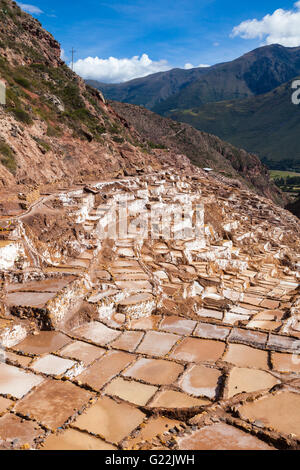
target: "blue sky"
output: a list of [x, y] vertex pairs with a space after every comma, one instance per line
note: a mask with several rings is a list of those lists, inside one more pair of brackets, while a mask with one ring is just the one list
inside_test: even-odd
[[70, 51], [73, 46], [76, 51], [76, 71], [82, 75], [108, 82], [117, 82], [173, 67], [187, 67], [205, 65], [231, 60], [254, 48], [266, 43], [279, 42], [285, 45], [300, 45], [300, 2], [280, 0], [257, 0], [238, 2], [231, 0], [131, 0], [127, 1], [113, 0], [102, 1], [98, 0], [73, 1], [53, 0], [23, 0], [23, 9], [31, 11], [62, 45], [65, 61], [70, 61]]

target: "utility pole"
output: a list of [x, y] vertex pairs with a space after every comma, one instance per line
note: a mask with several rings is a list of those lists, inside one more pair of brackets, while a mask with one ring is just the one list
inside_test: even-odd
[[74, 70], [74, 55], [76, 52], [72, 46], [72, 50], [70, 51], [72, 55], [72, 68], [71, 66], [73, 72]]

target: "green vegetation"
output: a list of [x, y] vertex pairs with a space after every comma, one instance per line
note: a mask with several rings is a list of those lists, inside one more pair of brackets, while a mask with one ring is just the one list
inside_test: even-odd
[[14, 8], [12, 9], [7, 1], [3, 0], [1, 0], [0, 5], [0, 19], [4, 21], [7, 17], [11, 18], [14, 22], [18, 22], [18, 17], [23, 16], [23, 14], [22, 10], [18, 7], [16, 3], [14, 1], [13, 4]]
[[[276, 161], [269, 159], [265, 157], [262, 157], [262, 162], [272, 171], [276, 171], [290, 173], [291, 175], [296, 173], [296, 174], [300, 173], [300, 159], [298, 158], [288, 158], [281, 160]], [[297, 145], [297, 142], [294, 142], [295, 145]]]
[[21, 86], [22, 87], [30, 90], [31, 86], [31, 84], [29, 80], [24, 77], [20, 76], [15, 76], [14, 78], [15, 82]]
[[40, 148], [43, 152], [44, 153], [46, 153], [51, 150], [51, 146], [45, 141], [42, 139], [37, 137], [33, 137], [33, 138], [37, 143]]
[[[36, 19], [32, 19], [18, 7], [16, 3], [0, 0], [0, 22], [6, 26], [0, 30], [0, 49], [11, 50], [21, 58], [26, 58], [27, 65], [14, 65], [6, 59], [5, 54], [0, 54], [0, 76], [7, 82], [7, 101], [6, 108], [7, 112], [12, 113], [17, 120], [26, 125], [30, 126], [36, 118], [42, 119], [47, 125], [47, 137], [59, 137], [62, 133], [64, 124], [72, 130], [74, 137], [102, 142], [104, 133], [109, 132], [123, 139], [125, 132], [123, 127], [115, 124], [114, 120], [106, 114], [99, 103], [99, 92], [90, 87], [84, 88], [76, 75], [64, 64], [51, 66], [51, 51], [56, 62], [58, 50], [52, 49], [51, 38], [49, 42], [49, 55], [44, 53], [37, 36], [33, 31], [41, 25]], [[24, 28], [24, 21], [34, 23], [32, 28]], [[38, 145], [46, 151], [50, 151], [43, 142]], [[32, 30], [33, 34], [26, 40], [27, 31]], [[63, 105], [65, 111], [59, 106], [59, 102]]]
[[114, 123], [114, 124], [110, 126], [109, 131], [110, 133], [115, 134], [119, 134], [121, 129], [122, 128], [118, 125]]
[[153, 141], [148, 141], [149, 148], [154, 149], [160, 149], [164, 150], [168, 148], [165, 145], [157, 143], [151, 142]]
[[13, 108], [12, 111], [16, 118], [21, 122], [29, 125], [30, 124], [32, 123], [32, 119], [30, 115], [23, 109], [20, 107], [18, 108]]
[[113, 136], [113, 141], [120, 144], [123, 143], [124, 143], [125, 139], [123, 137]]
[[[8, 81], [7, 92], [7, 111], [12, 113], [23, 124], [31, 125], [35, 116], [40, 118], [47, 123], [47, 136], [52, 137], [59, 137], [61, 133], [60, 127], [63, 122], [73, 129], [74, 136], [83, 139], [101, 141], [102, 134], [108, 131], [119, 136], [124, 132], [121, 126], [111, 123], [97, 103], [93, 96], [94, 90], [90, 93], [81, 94], [78, 80], [71, 70], [65, 65], [55, 68], [42, 63], [34, 63], [28, 66], [20, 66], [13, 68], [4, 58], [0, 56], [0, 75]], [[64, 105], [66, 111], [60, 112], [54, 102], [48, 96], [57, 97]], [[94, 116], [86, 106], [85, 99], [92, 103], [96, 112]], [[107, 120], [107, 128], [100, 123], [97, 113]], [[52, 122], [58, 122], [58, 126], [53, 126]]]
[[15, 174], [17, 166], [16, 165], [15, 156], [14, 158], [14, 153], [10, 147], [3, 141], [0, 141], [0, 160], [1, 164], [5, 166], [12, 174]]
[[282, 191], [287, 192], [294, 194], [296, 194], [300, 193], [300, 173], [291, 172], [283, 171], [272, 171], [271, 176], [275, 183]]
[[54, 127], [50, 124], [48, 124], [47, 129], [47, 136], [50, 137], [59, 137], [61, 135], [61, 131], [60, 131], [59, 127]]
[[287, 171], [273, 170], [270, 171], [271, 178], [275, 180], [279, 178], [295, 177], [299, 177], [300, 179], [300, 173]]

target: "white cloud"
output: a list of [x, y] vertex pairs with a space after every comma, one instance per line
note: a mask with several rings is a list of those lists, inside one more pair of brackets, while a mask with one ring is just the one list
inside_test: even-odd
[[141, 56], [135, 56], [131, 58], [127, 58], [119, 59], [114, 57], [110, 57], [107, 59], [103, 59], [96, 57], [89, 57], [77, 60], [74, 64], [74, 71], [85, 79], [93, 79], [104, 82], [111, 83], [118, 83], [127, 81], [139, 77], [143, 77], [158, 72], [170, 70], [172, 67], [166, 60], [152, 61], [146, 53]]
[[184, 69], [187, 70], [194, 68], [195, 68], [193, 64], [189, 63], [187, 63], [184, 65]]
[[210, 65], [204, 64], [194, 65], [191, 63], [187, 63], [184, 65], [184, 69], [187, 70], [194, 68], [203, 68], [210, 67]]
[[272, 44], [277, 43], [289, 47], [295, 47], [300, 45], [300, 1], [297, 1], [294, 5], [293, 9], [290, 10], [278, 9], [271, 14], [266, 15], [262, 20], [250, 19], [233, 28], [231, 37], [241, 36], [244, 39], [253, 39], [258, 38], [263, 40], [265, 44]]
[[18, 6], [25, 11], [31, 14], [35, 14], [38, 15], [43, 13], [43, 11], [38, 7], [30, 4], [26, 4], [18, 2], [17, 1]]

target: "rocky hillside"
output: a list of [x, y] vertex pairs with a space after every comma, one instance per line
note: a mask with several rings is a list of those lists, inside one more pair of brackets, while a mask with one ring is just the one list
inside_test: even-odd
[[[44, 29], [38, 21], [22, 11], [15, 3], [9, 0], [0, 0], [0, 12], [2, 23], [0, 31], [0, 76], [7, 86], [7, 106], [0, 110], [0, 186], [9, 187], [15, 184], [23, 185], [22, 191], [36, 191], [40, 185], [61, 183], [70, 184], [108, 176], [128, 175], [140, 172], [157, 170], [164, 165], [187, 166], [193, 171], [186, 154], [195, 164], [215, 165], [216, 170], [223, 170], [227, 176], [236, 177], [241, 174], [263, 194], [271, 197], [281, 203], [280, 193], [270, 185], [266, 171], [253, 156], [247, 163], [246, 153], [238, 151], [211, 137], [206, 139], [188, 129], [190, 145], [186, 145], [175, 124], [175, 135], [172, 139], [172, 145], [167, 141], [155, 141], [152, 130], [145, 132], [145, 126], [139, 126], [137, 121], [125, 113], [121, 118], [106, 101], [100, 92], [88, 86], [60, 60], [60, 47], [56, 40]], [[160, 126], [164, 135], [170, 132], [170, 123]], [[144, 119], [151, 118], [150, 129], [154, 122], [152, 114], [144, 115]], [[142, 132], [142, 138], [133, 127]], [[2, 191], [5, 200], [9, 197]], [[162, 125], [158, 121], [154, 127]]]
[[168, 149], [176, 153], [180, 153], [186, 155], [194, 165], [201, 167], [211, 167], [224, 177], [236, 179], [262, 195], [269, 197], [278, 203], [282, 203], [284, 196], [270, 180], [268, 171], [256, 155], [247, 153], [246, 151], [237, 148], [213, 135], [198, 131], [189, 125], [177, 122], [160, 116], [142, 107], [124, 103], [114, 102], [109, 102], [114, 110], [136, 128], [139, 133], [152, 147], [157, 148]]
[[138, 134], [106, 104], [100, 92], [86, 85], [60, 58], [60, 47], [56, 40], [44, 29], [38, 21], [22, 11], [15, 3], [9, 0], [0, 0], [0, 78], [5, 82], [7, 89], [7, 106], [0, 109], [0, 186], [10, 187], [16, 183], [34, 187], [39, 184], [62, 182], [66, 183], [93, 180], [97, 177], [114, 176], [135, 173], [139, 170], [148, 171], [161, 167], [161, 161], [166, 163], [174, 161], [174, 157], [164, 152], [161, 157], [139, 138]]

